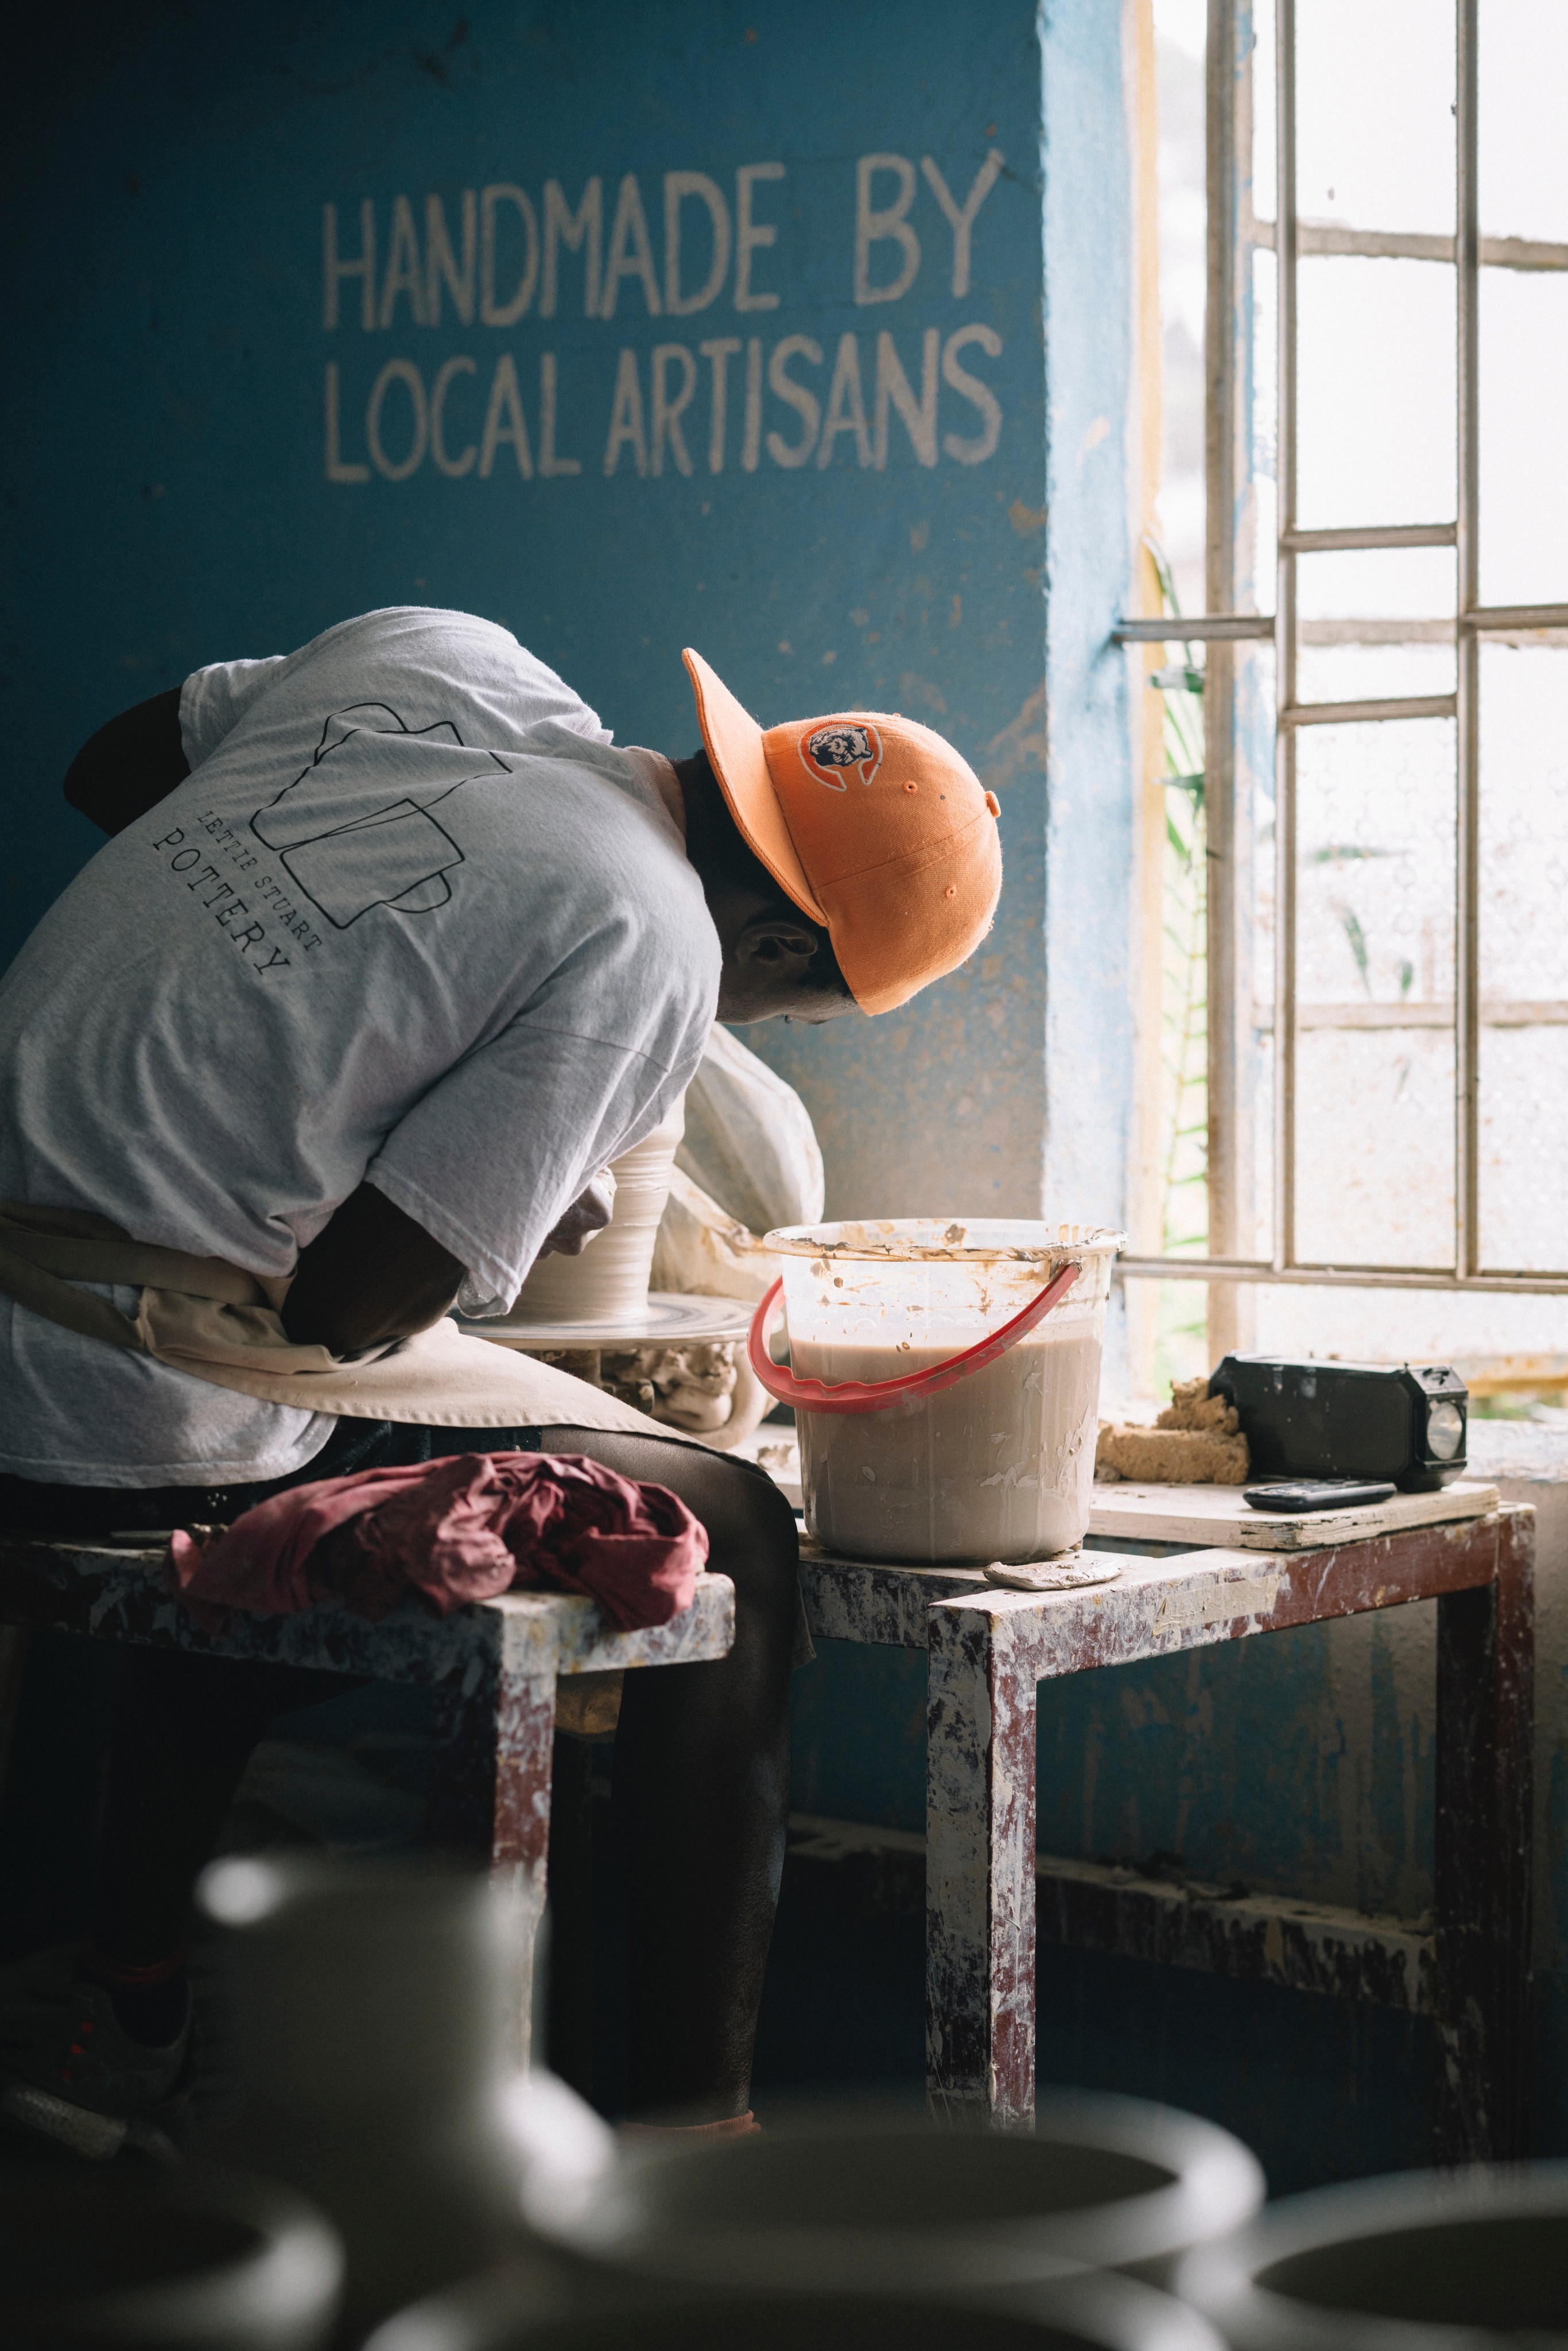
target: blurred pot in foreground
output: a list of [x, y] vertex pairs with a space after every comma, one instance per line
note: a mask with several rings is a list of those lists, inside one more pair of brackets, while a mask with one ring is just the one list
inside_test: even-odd
[[1247, 2148], [1212, 2123], [1151, 2105], [1107, 2096], [1049, 2095], [1040, 2101], [1034, 2136], [1011, 2137], [940, 2129], [917, 2112], [852, 2107], [805, 2109], [754, 2137], [719, 2141], [634, 2143], [612, 2168], [559, 2181], [544, 2164], [529, 2171], [523, 2207], [536, 2238], [583, 2270], [722, 2291], [820, 2289], [961, 2292], [1036, 2283], [1079, 2265], [1136, 2268], [1155, 2278], [1186, 2249], [1240, 2225], [1262, 2202], [1263, 2175]]
[[302, 2199], [269, 2181], [192, 2165], [174, 2171], [57, 2169], [6, 2173], [0, 2180], [0, 2340], [9, 2351], [311, 2351], [328, 2341], [338, 2305], [344, 2264], [339, 2240], [320, 2214]]
[[293, 2185], [320, 2203], [342, 2236], [347, 2254], [345, 2330], [351, 2338], [394, 2308], [505, 2257], [522, 2233], [517, 2195], [523, 2164], [505, 2117], [507, 2003], [518, 1998], [519, 1961], [506, 1904], [481, 1875], [430, 1867], [245, 1858], [214, 1864], [199, 1890], [206, 1913], [231, 1930], [226, 1941], [240, 2082], [238, 2110], [223, 2152]]
[[1197, 2314], [1166, 2294], [1121, 2276], [1090, 2274], [1011, 2294], [983, 2305], [908, 2291], [836, 2294], [814, 2290], [778, 2294], [737, 2290], [709, 2296], [624, 2283], [590, 2309], [568, 2307], [565, 2286], [525, 2270], [503, 2271], [401, 2314], [378, 2331], [364, 2351], [1224, 2351], [1219, 2339]]
[[1532, 2351], [1568, 2351], [1568, 2162], [1444, 2173], [1414, 2173], [1334, 2187], [1282, 2200], [1235, 2236], [1196, 2251], [1180, 2265], [1179, 2292], [1209, 2315], [1234, 2351], [1463, 2351], [1529, 2342]]

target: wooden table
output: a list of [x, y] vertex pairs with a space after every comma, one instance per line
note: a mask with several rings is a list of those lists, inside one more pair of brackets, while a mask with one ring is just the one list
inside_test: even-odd
[[[926, 1980], [927, 2092], [936, 2112], [1026, 2132], [1033, 2117], [1037, 1875], [1064, 1938], [1405, 2007], [1435, 2017], [1443, 2041], [1437, 2161], [1510, 2158], [1523, 2152], [1530, 1928], [1534, 1511], [1499, 1506], [1495, 1488], [1457, 1485], [1434, 1495], [1402, 1496], [1373, 1511], [1279, 1517], [1251, 1512], [1233, 1489], [1098, 1487], [1088, 1546], [1128, 1553], [1118, 1582], [1040, 1596], [990, 1587], [979, 1571], [867, 1564], [806, 1545], [801, 1570], [809, 1619], [818, 1636], [927, 1650]], [[1228, 1921], [1218, 1888], [1201, 1920], [1167, 1888], [1116, 1887], [1107, 1869], [1040, 1863], [1035, 1835], [1037, 1687], [1044, 1679], [1427, 1599], [1438, 1604], [1435, 1924], [1366, 1919], [1277, 1900]]]
[[546, 1894], [558, 1677], [705, 1661], [727, 1655], [734, 1637], [734, 1586], [723, 1575], [700, 1574], [693, 1606], [663, 1627], [626, 1634], [612, 1631], [592, 1601], [570, 1594], [511, 1593], [438, 1617], [414, 1596], [376, 1625], [334, 1604], [276, 1618], [233, 1614], [223, 1634], [204, 1632], [165, 1591], [160, 1574], [162, 1551], [61, 1544], [13, 1534], [0, 1537], [0, 1624], [434, 1687], [439, 1705], [430, 1825], [434, 1842], [483, 1862], [517, 1897], [524, 1947], [515, 2016], [517, 2054], [528, 2061], [533, 1945]]

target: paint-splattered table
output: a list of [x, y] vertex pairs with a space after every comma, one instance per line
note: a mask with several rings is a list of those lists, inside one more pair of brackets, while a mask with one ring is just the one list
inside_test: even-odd
[[333, 1605], [281, 1617], [251, 1617], [234, 1611], [224, 1632], [205, 1630], [164, 1591], [159, 1551], [54, 1543], [14, 1534], [0, 1537], [0, 1625], [64, 1632], [205, 1655], [248, 1659], [434, 1687], [439, 1706], [430, 1822], [433, 1842], [481, 1861], [517, 1893], [524, 1942], [516, 2020], [518, 2055], [528, 2056], [532, 1948], [546, 1891], [558, 1677], [705, 1661], [727, 1655], [734, 1637], [734, 1585], [723, 1575], [699, 1574], [693, 1606], [664, 1626], [633, 1633], [613, 1632], [591, 1600], [565, 1594], [516, 1593], [461, 1608], [443, 1620], [413, 1596], [376, 1625]]
[[[1282, 1518], [1250, 1512], [1228, 1489], [1098, 1488], [1089, 1547], [1127, 1554], [1116, 1583], [1039, 1595], [991, 1587], [979, 1571], [867, 1564], [806, 1545], [801, 1569], [809, 1618], [818, 1636], [928, 1651], [926, 1884], [928, 2091], [936, 2111], [1027, 2131], [1033, 2116], [1037, 1898], [1048, 1899], [1060, 1938], [1404, 2007], [1435, 2017], [1444, 2043], [1439, 2161], [1507, 2158], [1522, 2152], [1530, 1912], [1534, 1514], [1477, 1485], [1396, 1499], [1367, 1524], [1336, 1512]], [[1423, 1600], [1437, 1602], [1437, 1852], [1434, 1923], [1375, 1920], [1288, 1902], [1196, 1905], [1085, 1865], [1040, 1867], [1035, 1837], [1037, 1686], [1045, 1679]]]

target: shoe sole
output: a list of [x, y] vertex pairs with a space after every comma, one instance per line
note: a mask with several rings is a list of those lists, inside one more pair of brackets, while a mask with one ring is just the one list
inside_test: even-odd
[[0, 2095], [0, 2112], [10, 2121], [61, 2145], [86, 2160], [99, 2162], [110, 2160], [120, 2153], [131, 2131], [128, 2118], [100, 2114], [64, 2100], [30, 2084], [11, 2084]]

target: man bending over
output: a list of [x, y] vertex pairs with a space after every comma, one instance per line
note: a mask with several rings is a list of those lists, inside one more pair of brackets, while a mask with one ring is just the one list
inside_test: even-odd
[[[41, 923], [0, 986], [0, 1201], [101, 1216], [136, 1241], [227, 1260], [267, 1289], [289, 1340], [347, 1356], [418, 1333], [447, 1312], [504, 1314], [539, 1253], [578, 1248], [609, 1212], [593, 1177], [664, 1119], [695, 1072], [710, 1023], [883, 1012], [967, 958], [988, 927], [1000, 885], [996, 802], [944, 740], [908, 720], [858, 713], [761, 730], [696, 654], [687, 653], [705, 748], [683, 761], [616, 747], [591, 710], [501, 627], [450, 611], [394, 608], [341, 623], [293, 655], [211, 666], [102, 728], [71, 767], [67, 798], [113, 836]], [[586, 1386], [583, 1422], [473, 1430], [337, 1416], [222, 1385], [51, 1318], [0, 1294], [0, 1506], [10, 1524], [68, 1537], [229, 1519], [283, 1488], [374, 1466], [512, 1447], [582, 1455], [678, 1493], [707, 1528], [711, 1564], [737, 1584], [737, 1640], [724, 1661], [628, 1676], [614, 1752], [614, 1801], [630, 1876], [632, 2110], [732, 2122], [747, 2115], [752, 2042], [781, 1863], [788, 1792], [788, 1687], [798, 1602], [793, 1516], [761, 1473], [648, 1424], [607, 1429]], [[272, 1719], [324, 1695], [320, 1675], [134, 1648], [122, 1660], [90, 1928], [66, 2004], [26, 2059], [26, 2119], [76, 2146], [162, 2102], [185, 2064], [191, 2009], [183, 1960], [187, 1904], [251, 1751]], [[134, 1319], [134, 1285], [96, 1290]]]

